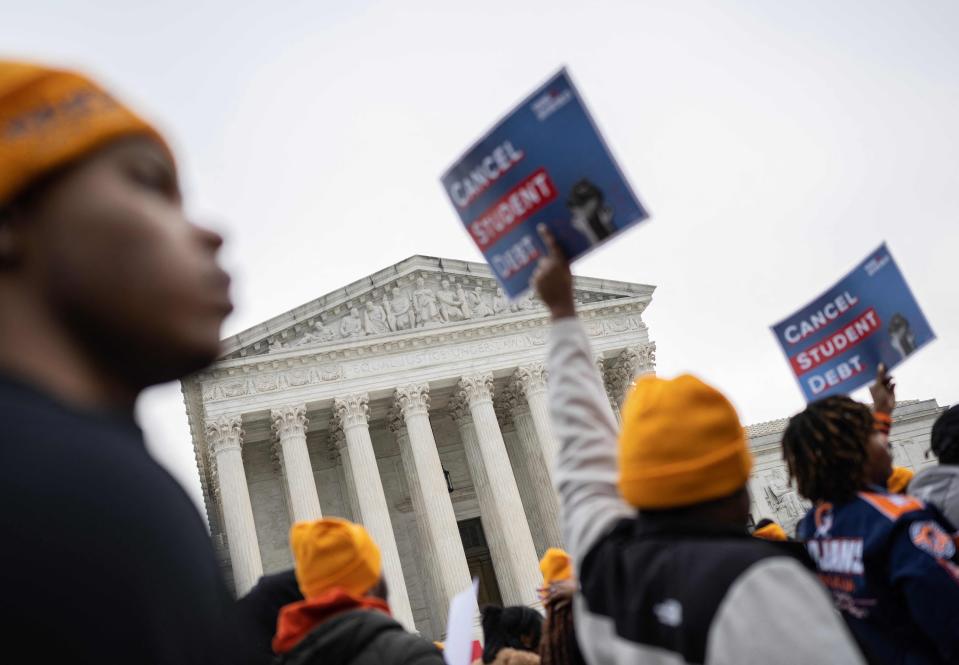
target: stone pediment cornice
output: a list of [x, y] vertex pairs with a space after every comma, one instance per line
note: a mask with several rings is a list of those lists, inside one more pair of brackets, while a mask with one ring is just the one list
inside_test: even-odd
[[[340, 362], [405, 351], [432, 348], [464, 341], [476, 341], [525, 332], [535, 337], [539, 343], [545, 343], [550, 319], [545, 310], [523, 312], [500, 318], [492, 318], [481, 322], [469, 321], [443, 327], [419, 329], [391, 335], [357, 340], [347, 340], [318, 348], [302, 347], [288, 349], [266, 355], [221, 360], [206, 370], [200, 372], [194, 376], [200, 382], [259, 374], [294, 368], [321, 370], [324, 374], [319, 381], [333, 381], [343, 378], [338, 375]], [[588, 328], [590, 321], [616, 315], [641, 316], [651, 299], [650, 294], [598, 302], [580, 306], [577, 311]]]
[[[465, 327], [474, 330], [526, 321], [531, 313], [542, 314], [546, 311], [540, 302], [532, 296], [511, 303], [504, 297], [486, 264], [429, 257], [417, 255], [229, 338], [223, 341], [224, 354], [215, 367], [225, 366], [233, 361], [251, 358], [277, 360], [300, 357], [303, 351], [335, 353], [345, 348], [353, 350], [379, 344], [386, 350], [392, 343], [427, 344], [445, 341]], [[649, 299], [655, 288], [651, 286], [583, 277], [575, 277], [575, 296], [580, 307], [613, 300]]]

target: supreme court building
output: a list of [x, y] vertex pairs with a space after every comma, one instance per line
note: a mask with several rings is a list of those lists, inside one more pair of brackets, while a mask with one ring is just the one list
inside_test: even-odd
[[[394, 616], [408, 627], [437, 640], [444, 632], [449, 599], [479, 577], [481, 602], [535, 605], [540, 578], [538, 559], [549, 546], [562, 546], [550, 471], [557, 447], [549, 422], [544, 364], [549, 321], [545, 307], [532, 297], [510, 304], [483, 263], [415, 256], [224, 340], [224, 355], [212, 366], [182, 383], [211, 533], [226, 571], [240, 596], [262, 575], [292, 567], [287, 533], [293, 521], [338, 515], [364, 524], [380, 547]], [[634, 377], [654, 371], [655, 347], [641, 318], [653, 295], [653, 286], [576, 277], [575, 299], [615, 412]], [[778, 446], [785, 420], [747, 428], [757, 463], [750, 481], [754, 520], [769, 515], [791, 528], [805, 507], [786, 479]], [[924, 464], [930, 425], [941, 409], [933, 400], [903, 404], [897, 411], [893, 434], [898, 462], [917, 468]]]

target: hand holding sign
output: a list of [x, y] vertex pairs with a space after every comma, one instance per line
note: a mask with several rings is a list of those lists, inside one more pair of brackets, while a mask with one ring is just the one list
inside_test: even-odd
[[891, 414], [896, 405], [895, 390], [895, 384], [892, 376], [888, 374], [885, 364], [880, 363], [875, 381], [870, 387], [870, 392], [873, 398], [874, 410], [881, 413]]
[[812, 401], [834, 394], [845, 394], [869, 382], [882, 364], [883, 370], [880, 385], [884, 387], [883, 399], [892, 394], [893, 385], [883, 374], [936, 337], [884, 243], [834, 286], [801, 310], [772, 327], [807, 400]]
[[541, 224], [537, 229], [539, 235], [547, 249], [547, 256], [540, 260], [532, 279], [536, 291], [540, 298], [549, 309], [553, 320], [575, 316], [575, 310], [572, 277], [568, 261], [553, 235], [546, 226]]
[[557, 243], [571, 261], [622, 230], [648, 217], [609, 151], [583, 101], [565, 70], [560, 71], [508, 114], [442, 176], [441, 181], [464, 226], [485, 257], [506, 294], [514, 299], [529, 289], [532, 273], [546, 249], [534, 229], [541, 223], [549, 224]]

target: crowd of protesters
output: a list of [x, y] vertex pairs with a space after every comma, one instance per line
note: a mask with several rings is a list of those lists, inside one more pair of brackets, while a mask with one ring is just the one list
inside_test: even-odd
[[[424, 665], [443, 662], [442, 647], [408, 631], [391, 617], [379, 548], [362, 526], [335, 517], [294, 524], [289, 535], [295, 569], [265, 577], [239, 602], [230, 597], [203, 522], [182, 488], [147, 454], [132, 408], [143, 388], [199, 370], [218, 355], [221, 323], [231, 309], [227, 276], [216, 263], [221, 237], [185, 219], [172, 150], [154, 128], [84, 75], [23, 63], [0, 60], [0, 528], [5, 534], [0, 571], [8, 662], [373, 664]], [[940, 463], [915, 475], [893, 468], [888, 439], [896, 389], [883, 369], [872, 388], [873, 408], [846, 397], [828, 397], [792, 417], [782, 439], [784, 460], [800, 494], [814, 505], [792, 535], [770, 520], [747, 530], [751, 457], [740, 418], [724, 394], [693, 376], [640, 378], [632, 389], [616, 422], [575, 309], [570, 269], [550, 233], [541, 231], [549, 251], [536, 272], [535, 285], [553, 320], [548, 350], [550, 408], [560, 448], [555, 468], [565, 550], [553, 548], [542, 558], [542, 607], [483, 607], [481, 663], [554, 665], [640, 663], [870, 663], [905, 665], [959, 663], [959, 563], [955, 525], [959, 522], [959, 406], [945, 411], [932, 430], [932, 450]]]

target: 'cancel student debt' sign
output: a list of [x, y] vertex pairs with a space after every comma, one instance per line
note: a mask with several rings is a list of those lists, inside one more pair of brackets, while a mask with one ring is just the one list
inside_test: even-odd
[[814, 301], [771, 328], [780, 343], [807, 401], [812, 401], [836, 394], [845, 394], [874, 380], [880, 362], [891, 368], [935, 338], [934, 334], [885, 244], [883, 244], [852, 271]]
[[551, 230], [568, 258], [573, 260], [624, 229], [648, 217], [616, 163], [564, 68], [529, 96], [479, 140], [440, 179], [466, 230], [484, 255], [508, 297], [516, 298], [530, 287], [530, 280], [539, 258], [546, 253], [535, 227], [544, 222]]

